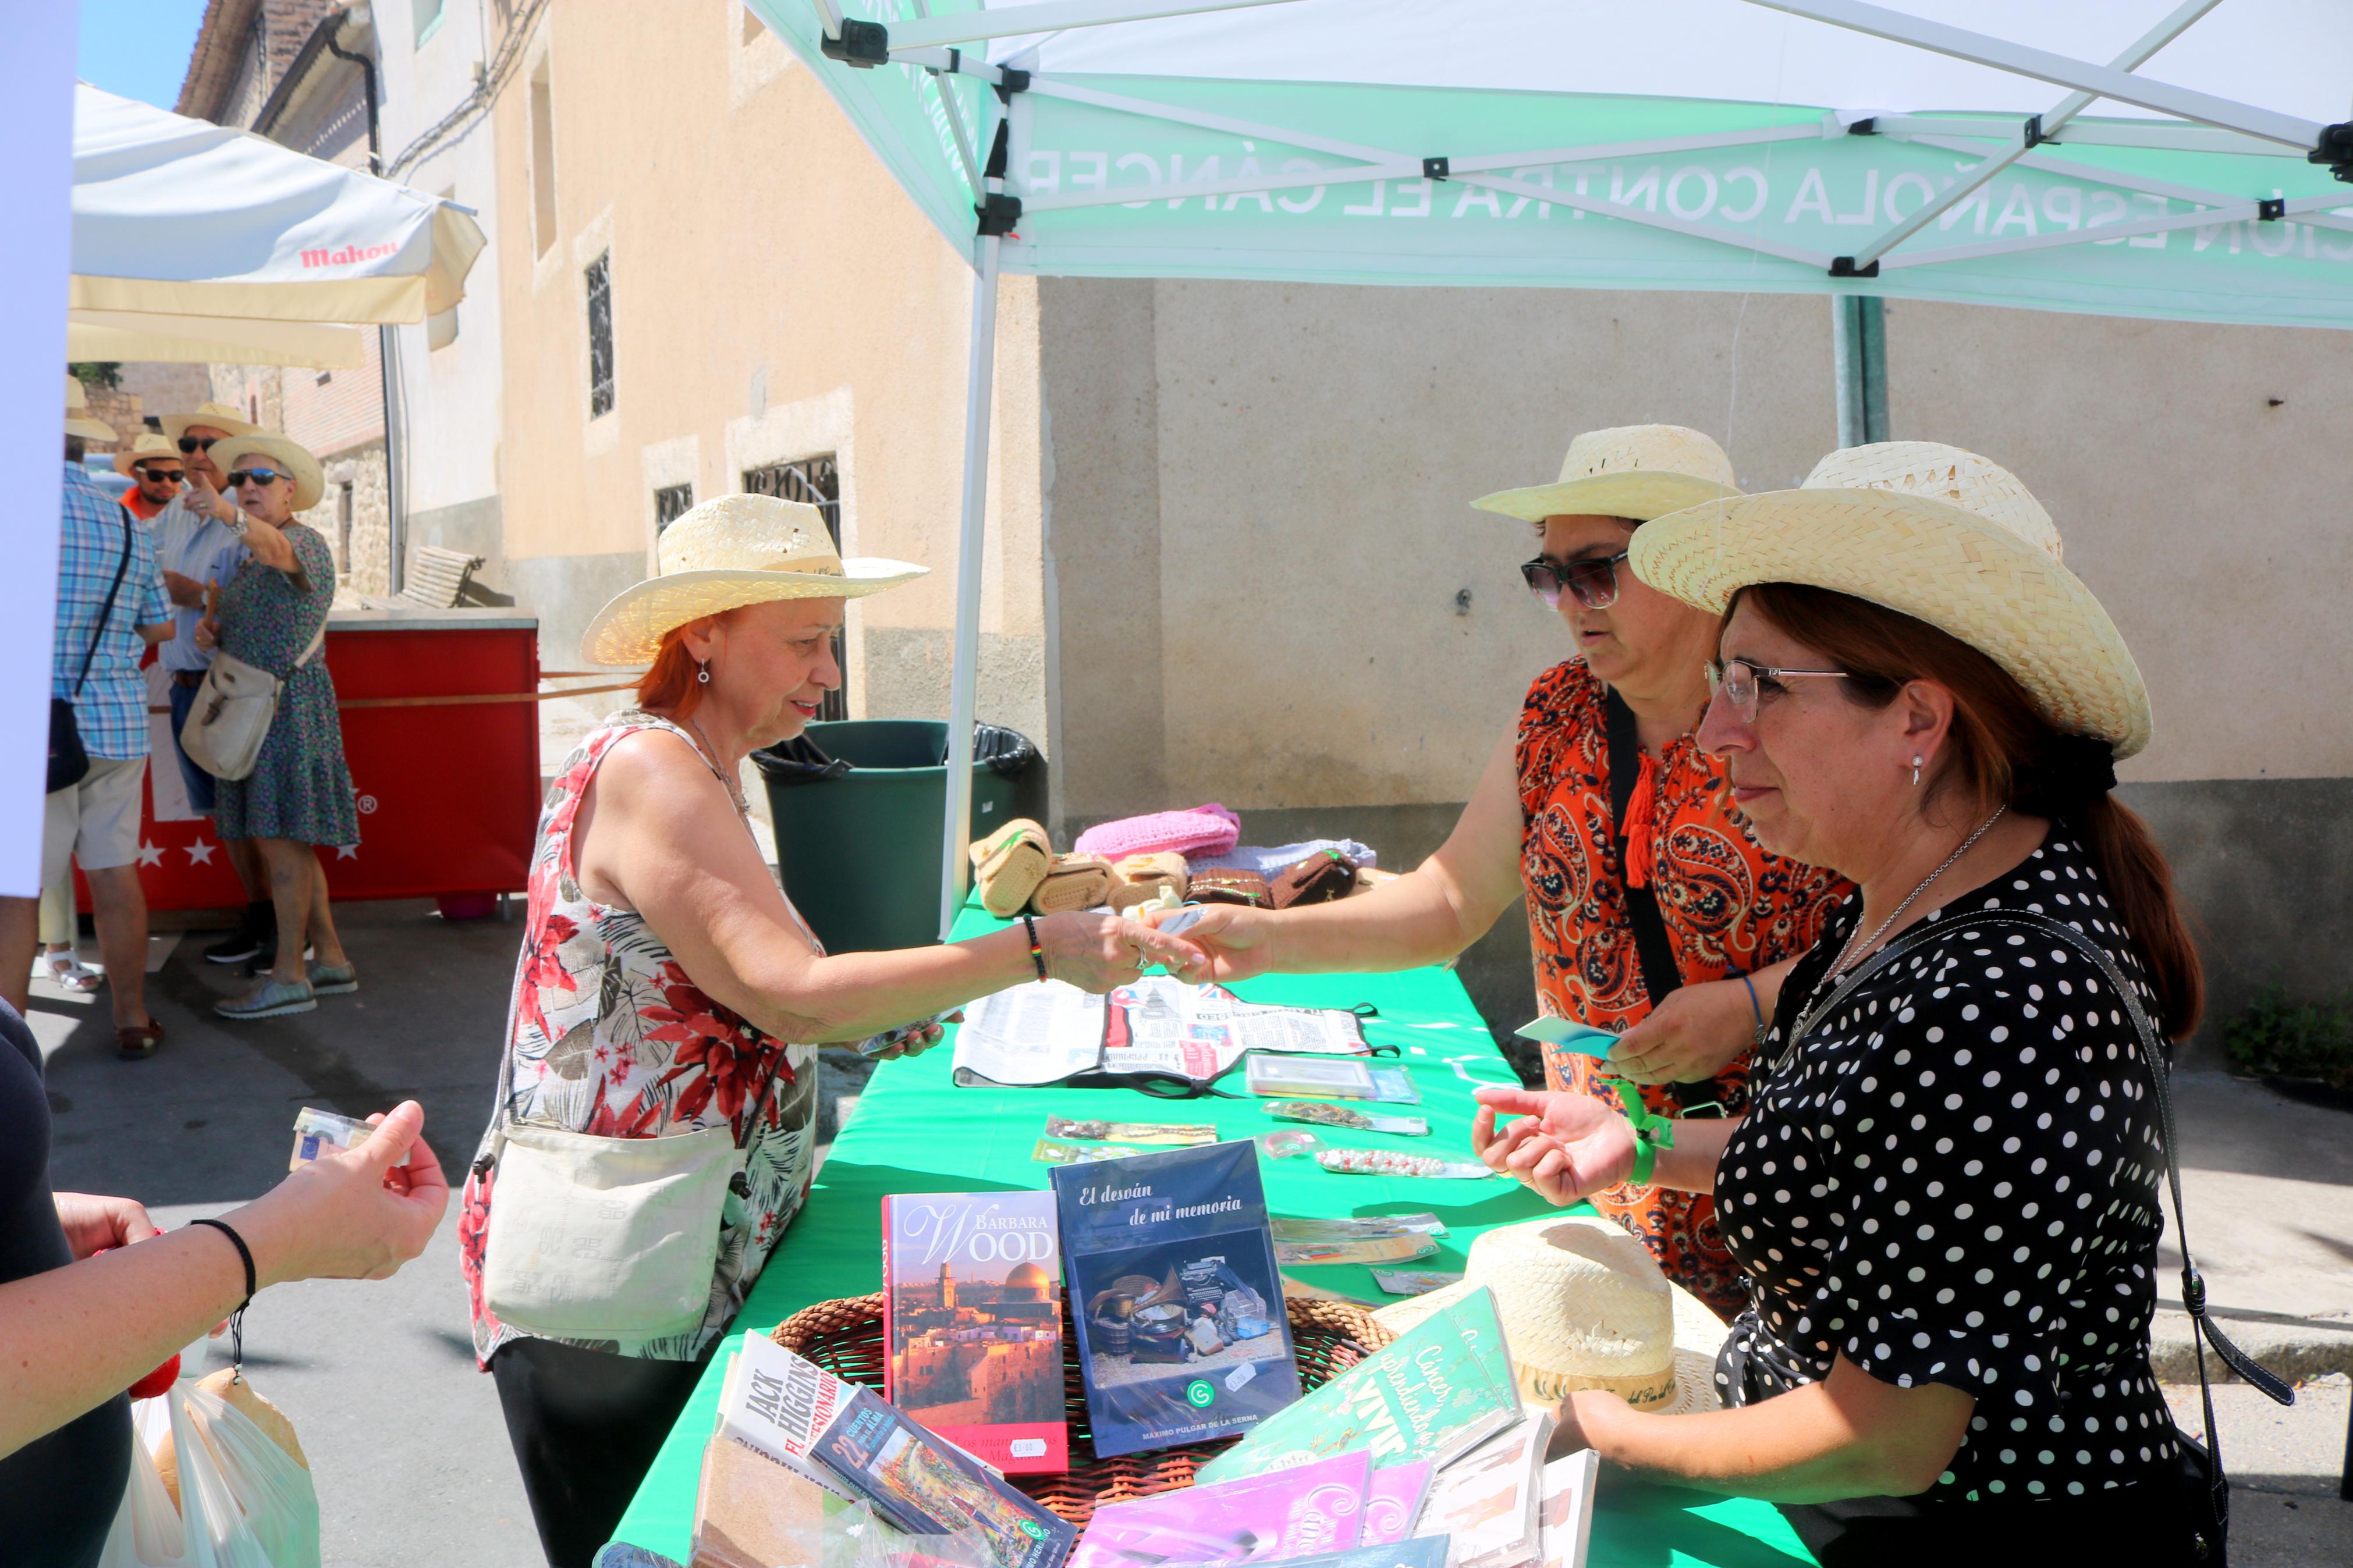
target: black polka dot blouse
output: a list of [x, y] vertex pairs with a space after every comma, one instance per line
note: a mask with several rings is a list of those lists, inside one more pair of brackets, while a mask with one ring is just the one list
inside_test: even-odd
[[1950, 1467], [1922, 1501], [2057, 1499], [2158, 1479], [2173, 1453], [2175, 1430], [2147, 1361], [2164, 1172], [2152, 1089], [2130, 1019], [2084, 956], [2057, 942], [1959, 929], [1969, 910], [2031, 908], [2073, 925], [2104, 947], [2152, 1005], [2135, 946], [2112, 917], [2096, 872], [2082, 848], [2059, 832], [2016, 868], [1914, 928], [1950, 928], [1864, 982], [1786, 1056], [1785, 1034], [1831, 990], [1825, 975], [1862, 912], [1852, 898], [1787, 980], [1772, 1031], [1757, 1052], [1753, 1107], [1723, 1153], [1715, 1191], [1725, 1240], [1749, 1277], [1751, 1300], [1717, 1362], [1719, 1393], [1736, 1406], [1826, 1378], [1837, 1355], [1900, 1387], [1940, 1383], [1975, 1396], [1974, 1415]]

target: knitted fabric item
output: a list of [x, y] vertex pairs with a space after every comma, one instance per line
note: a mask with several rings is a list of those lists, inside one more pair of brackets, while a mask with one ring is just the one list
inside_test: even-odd
[[1074, 845], [1075, 852], [1115, 860], [1134, 855], [1166, 852], [1194, 858], [1210, 858], [1231, 851], [1240, 839], [1240, 817], [1215, 803], [1195, 808], [1158, 813], [1099, 824], [1081, 835]]
[[1252, 871], [1236, 868], [1203, 868], [1192, 872], [1185, 897], [1190, 901], [1208, 904], [1231, 904], [1264, 908], [1271, 907], [1271, 892], [1265, 879]]
[[1328, 850], [1282, 871], [1270, 884], [1271, 900], [1276, 910], [1337, 900], [1354, 891], [1358, 869], [1353, 861], [1336, 850]]
[[1323, 852], [1335, 849], [1363, 868], [1378, 865], [1377, 851], [1356, 840], [1318, 838], [1274, 847], [1240, 846], [1222, 855], [1190, 857], [1196, 869], [1246, 869], [1270, 880], [1291, 866]]
[[1159, 852], [1128, 856], [1113, 863], [1108, 900], [1113, 910], [1124, 912], [1166, 891], [1181, 900], [1189, 879], [1185, 858], [1174, 853]]
[[1045, 830], [1029, 819], [1013, 819], [969, 848], [984, 907], [998, 919], [1008, 918], [1025, 908], [1051, 867], [1053, 856]]
[[1030, 908], [1038, 914], [1053, 914], [1093, 908], [1105, 902], [1112, 882], [1111, 864], [1098, 858], [1072, 854], [1057, 856], [1050, 869], [1031, 896]]

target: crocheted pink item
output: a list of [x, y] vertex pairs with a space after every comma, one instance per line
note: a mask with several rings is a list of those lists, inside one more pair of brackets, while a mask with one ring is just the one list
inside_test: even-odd
[[1235, 848], [1240, 837], [1240, 817], [1219, 804], [1212, 803], [1196, 808], [1156, 813], [1097, 825], [1079, 836], [1073, 852], [1114, 860], [1131, 855], [1169, 851], [1188, 857], [1222, 855]]

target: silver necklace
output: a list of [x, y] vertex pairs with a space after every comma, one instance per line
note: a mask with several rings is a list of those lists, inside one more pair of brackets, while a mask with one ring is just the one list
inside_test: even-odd
[[724, 773], [715, 760], [718, 752], [698, 723], [690, 717], [685, 717], [683, 721], [700, 742], [706, 765], [726, 790], [739, 816], [748, 817], [748, 803], [738, 783]]
[[1998, 808], [1942, 862], [1909, 893], [1858, 948], [1856, 939], [1851, 937], [1827, 978], [1834, 981], [1847, 970], [1855, 958], [1872, 950], [1915, 901], [1939, 878], [1964, 856], [2007, 811], [2006, 805]]

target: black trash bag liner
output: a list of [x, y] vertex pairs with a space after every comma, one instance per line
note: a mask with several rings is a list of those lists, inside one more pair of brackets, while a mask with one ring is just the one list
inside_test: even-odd
[[[983, 722], [976, 722], [974, 735], [974, 762], [987, 765], [991, 773], [1000, 777], [1018, 778], [1039, 760], [1040, 752], [1029, 738], [1011, 729]], [[944, 764], [946, 757], [944, 750], [941, 761]]]
[[805, 734], [751, 753], [753, 762], [769, 784], [788, 784], [816, 783], [838, 778], [852, 770], [850, 763], [830, 757]]

